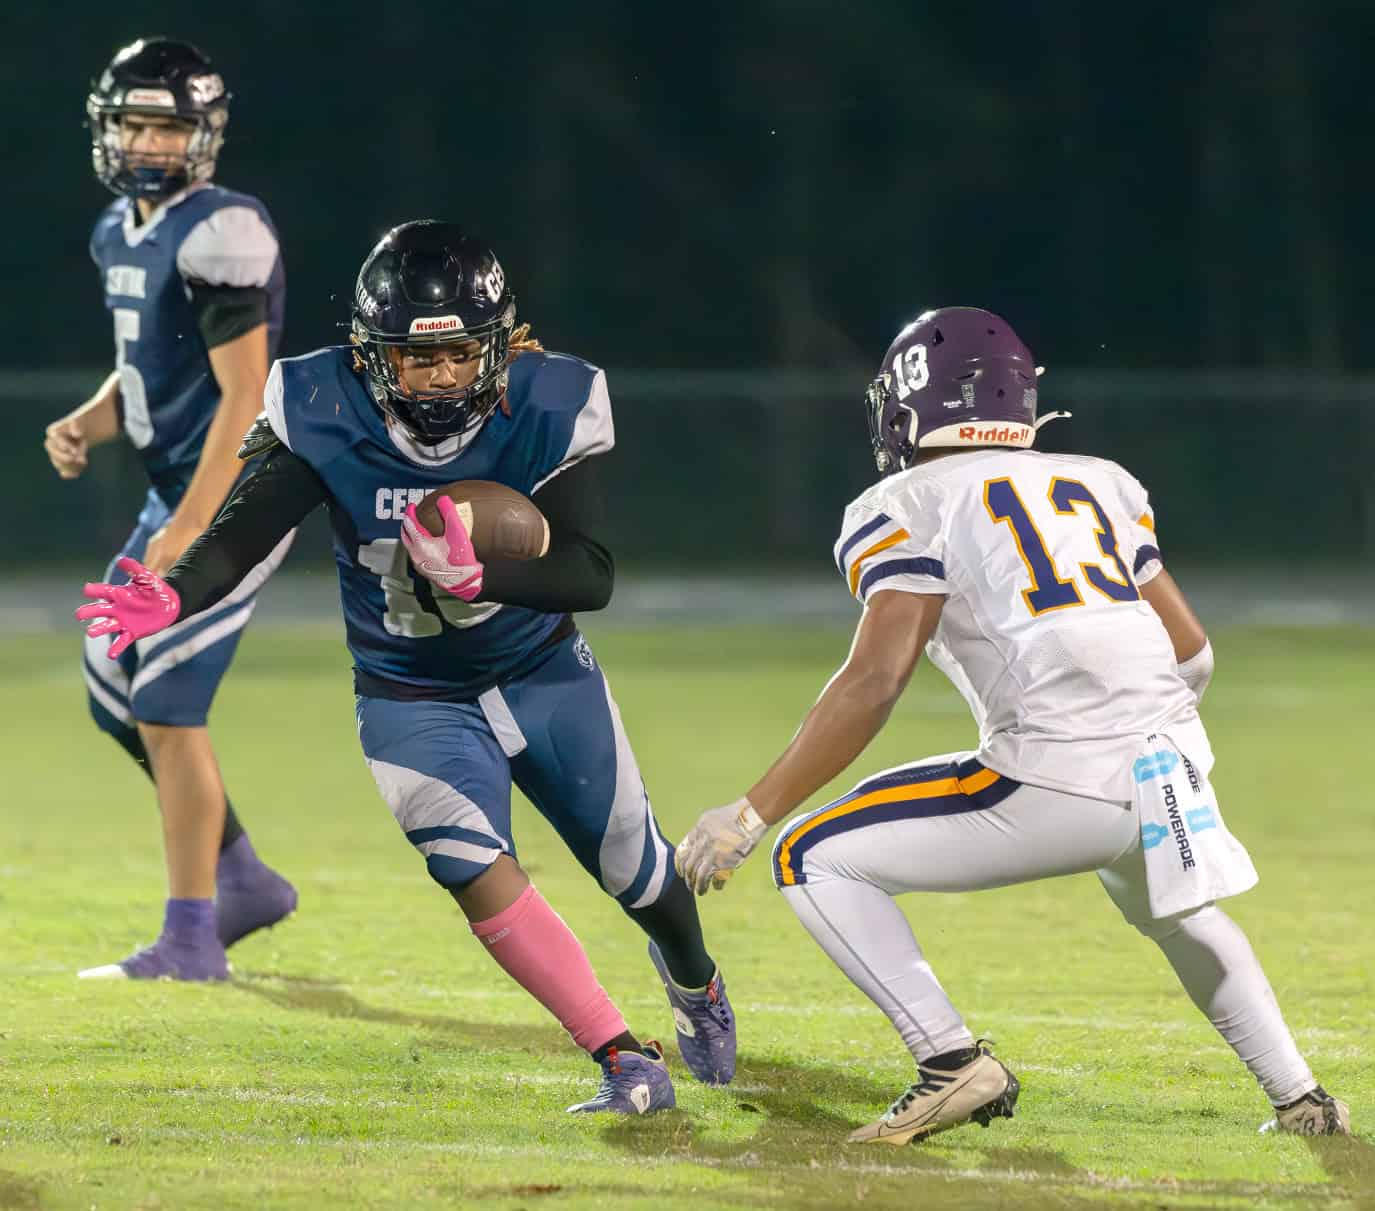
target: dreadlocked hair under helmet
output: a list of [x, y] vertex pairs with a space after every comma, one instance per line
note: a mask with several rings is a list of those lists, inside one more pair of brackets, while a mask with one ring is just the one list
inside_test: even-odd
[[508, 347], [508, 364], [521, 354], [529, 352], [543, 352], [543, 347], [540, 341], [531, 335], [531, 326], [528, 322], [517, 325], [511, 334]]

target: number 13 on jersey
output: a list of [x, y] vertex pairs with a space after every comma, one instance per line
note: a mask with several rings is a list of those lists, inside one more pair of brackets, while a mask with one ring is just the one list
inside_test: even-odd
[[[1063, 577], [1015, 486], [1009, 478], [989, 479], [984, 486], [984, 504], [994, 523], [1008, 524], [1032, 585], [1021, 593], [1032, 616], [1054, 610], [1083, 605], [1084, 599], [1074, 579]], [[1056, 477], [1050, 481], [1048, 498], [1056, 514], [1093, 520], [1099, 549], [1109, 563], [1087, 561], [1079, 564], [1080, 575], [1095, 590], [1113, 602], [1139, 601], [1140, 594], [1118, 552], [1116, 535], [1109, 518], [1089, 488], [1078, 480]], [[1080, 514], [1080, 506], [1086, 506], [1092, 517]]]

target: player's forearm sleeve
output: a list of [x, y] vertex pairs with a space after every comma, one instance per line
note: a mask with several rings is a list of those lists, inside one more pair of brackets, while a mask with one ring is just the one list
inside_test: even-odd
[[601, 456], [570, 466], [532, 496], [550, 524], [550, 547], [542, 558], [526, 561], [490, 560], [485, 563], [483, 590], [477, 600], [531, 608], [550, 613], [569, 613], [603, 609], [608, 604], [614, 585], [614, 561], [606, 545], [595, 537], [602, 523]]
[[165, 577], [181, 598], [183, 618], [212, 607], [232, 591], [310, 511], [326, 500], [328, 493], [322, 481], [305, 461], [283, 448], [277, 448], [252, 470], [233, 490], [210, 527], [185, 552]]
[[494, 560], [485, 563], [483, 590], [477, 600], [525, 607], [549, 613], [567, 613], [600, 610], [609, 603], [614, 583], [614, 562], [605, 547], [581, 535], [560, 538], [553, 534], [551, 525], [551, 542], [549, 552], [539, 559], [526, 561]]

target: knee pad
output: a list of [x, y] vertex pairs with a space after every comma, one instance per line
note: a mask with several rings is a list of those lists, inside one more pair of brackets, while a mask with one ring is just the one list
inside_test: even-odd
[[406, 838], [426, 860], [427, 870], [436, 883], [452, 892], [461, 890], [486, 871], [501, 853], [516, 854], [509, 832], [509, 817], [484, 812], [477, 803], [443, 779], [411, 767], [367, 756], [367, 763], [382, 796]]
[[[429, 875], [440, 886], [451, 892], [460, 892], [488, 870], [497, 857], [509, 851], [498, 838], [458, 829], [440, 827], [411, 830], [406, 837], [424, 857]], [[451, 835], [458, 832], [464, 833], [461, 838]]]

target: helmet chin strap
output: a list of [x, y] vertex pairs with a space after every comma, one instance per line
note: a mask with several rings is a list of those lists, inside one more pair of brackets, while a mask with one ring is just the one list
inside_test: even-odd
[[1071, 418], [1073, 414], [1068, 411], [1055, 411], [1038, 418], [1034, 423], [1034, 428], [1039, 431], [1042, 426], [1054, 420], [1062, 418]]

